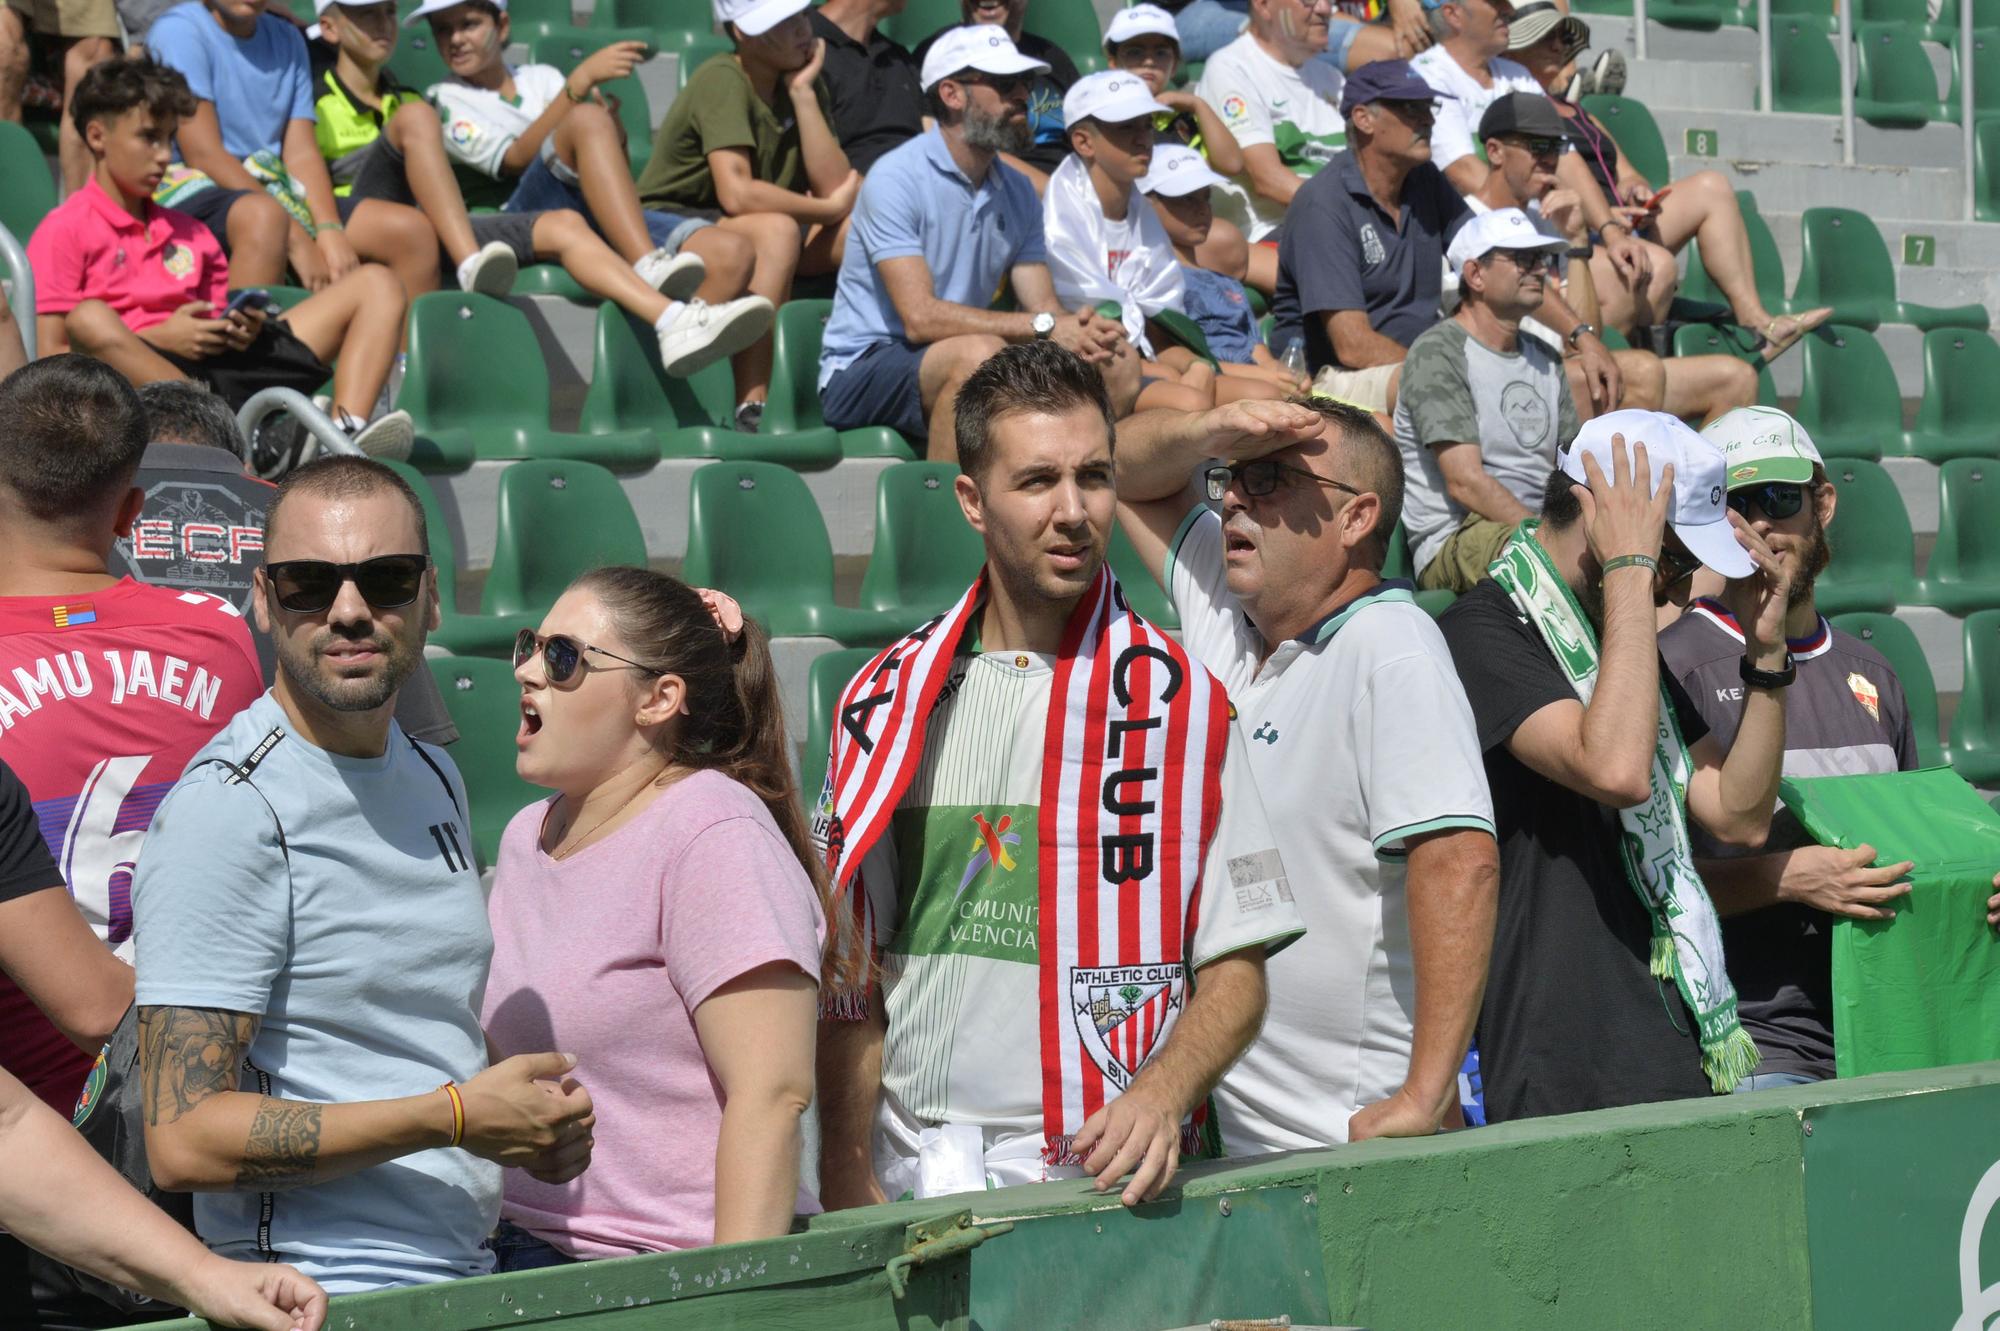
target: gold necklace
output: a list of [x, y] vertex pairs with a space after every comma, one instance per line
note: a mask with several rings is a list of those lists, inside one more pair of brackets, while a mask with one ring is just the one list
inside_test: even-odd
[[560, 848], [546, 853], [554, 860], [563, 860], [583, 847], [589, 839], [627, 809], [639, 796], [661, 779], [671, 769], [662, 769], [661, 773], [643, 783], [623, 801], [582, 835], [574, 839], [567, 848]]

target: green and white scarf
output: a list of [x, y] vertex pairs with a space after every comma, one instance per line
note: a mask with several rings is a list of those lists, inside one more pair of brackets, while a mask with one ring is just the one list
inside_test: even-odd
[[[1649, 801], [1621, 811], [1621, 858], [1629, 883], [1647, 909], [1652, 923], [1650, 971], [1658, 979], [1672, 978], [1699, 1026], [1703, 1069], [1716, 1093], [1728, 1093], [1761, 1057], [1752, 1039], [1738, 1024], [1736, 993], [1726, 971], [1718, 917], [1694, 865], [1685, 816], [1685, 791], [1692, 764], [1663, 681]], [[1524, 521], [1487, 570], [1538, 630], [1585, 706], [1591, 702], [1599, 667], [1597, 643], [1589, 621], [1535, 535], [1536, 520]]]

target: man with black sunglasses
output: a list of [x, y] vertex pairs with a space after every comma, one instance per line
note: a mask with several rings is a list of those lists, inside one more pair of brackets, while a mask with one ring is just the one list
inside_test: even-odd
[[162, 1186], [195, 1191], [198, 1232], [225, 1255], [291, 1261], [338, 1294], [478, 1275], [493, 1263], [484, 1241], [498, 1219], [502, 1164], [560, 1184], [588, 1166], [594, 1117], [565, 1054], [521, 1054], [490, 1067], [478, 1013], [493, 945], [478, 875], [471, 861], [465, 789], [449, 756], [406, 735], [392, 718], [398, 689], [421, 665], [424, 640], [440, 614], [421, 506], [404, 481], [380, 464], [352, 456], [326, 458], [293, 472], [273, 497], [265, 525], [266, 564], [257, 572], [255, 614], [277, 643], [279, 679], [204, 748], [160, 806], [158, 839], [140, 859], [133, 890], [135, 915], [148, 933], [137, 982], [140, 1071], [149, 1159]]
[[[1785, 629], [1798, 679], [1786, 693], [1786, 775], [1825, 776], [1908, 770], [1920, 765], [1910, 709], [1891, 664], [1874, 648], [1830, 624], [1815, 608], [1813, 585], [1832, 557], [1825, 533], [1838, 499], [1813, 440], [1793, 418], [1776, 408], [1748, 407], [1725, 414], [1702, 432], [1727, 453], [1728, 505], [1763, 538], [1792, 577]], [[1874, 847], [1843, 849], [1817, 845], [1788, 810], [1778, 810], [1767, 842], [1756, 852], [1732, 851], [1691, 828], [1698, 867], [1723, 919], [1723, 939], [1740, 999], [1740, 1019], [1764, 1055], [1760, 1066], [1737, 1089], [1753, 1090], [1829, 1079], [1835, 1075], [1831, 965], [1832, 926], [1836, 919], [1889, 920], [1910, 888], [1908, 861], [1873, 868]], [[1743, 684], [1736, 670], [1744, 635], [1728, 606], [1704, 596], [1658, 639], [1663, 659], [1725, 749], [1735, 738]]]
[[1521, 329], [1522, 320], [1542, 305], [1565, 242], [1540, 231], [1518, 208], [1489, 210], [1466, 223], [1445, 256], [1460, 277], [1460, 303], [1454, 315], [1416, 338], [1404, 367], [1405, 388], [1395, 412], [1395, 436], [1410, 482], [1404, 517], [1419, 587], [1463, 593], [1478, 582], [1520, 521], [1530, 517], [1558, 453], [1576, 434], [1580, 422], [1559, 352]]

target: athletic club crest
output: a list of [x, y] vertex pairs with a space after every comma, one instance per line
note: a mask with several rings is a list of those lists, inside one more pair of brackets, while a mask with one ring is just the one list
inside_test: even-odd
[[1159, 1043], [1182, 1001], [1184, 967], [1178, 963], [1119, 967], [1071, 968], [1070, 992], [1073, 1018], [1081, 1043], [1105, 1077], [1122, 1092]]

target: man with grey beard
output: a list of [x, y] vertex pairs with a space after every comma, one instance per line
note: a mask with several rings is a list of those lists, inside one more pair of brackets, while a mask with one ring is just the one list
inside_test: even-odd
[[[1101, 370], [1117, 416], [1129, 415], [1139, 390], [1140, 358], [1126, 341], [1120, 323], [1089, 310], [1063, 311], [1045, 258], [1041, 204], [1029, 180], [997, 157], [1026, 146], [1028, 77], [1048, 66], [1021, 54], [1001, 26], [972, 25], [945, 31], [929, 46], [920, 79], [936, 127], [882, 157], [869, 173], [856, 205], [830, 320], [825, 331], [818, 381], [826, 423], [839, 430], [888, 425], [913, 442], [928, 440], [930, 457], [953, 458], [955, 393], [978, 366], [1008, 343], [1053, 339]], [[991, 309], [1002, 285], [1011, 286], [1016, 310]]]

